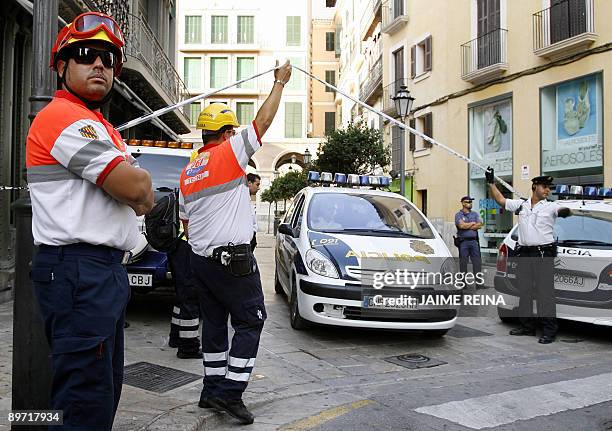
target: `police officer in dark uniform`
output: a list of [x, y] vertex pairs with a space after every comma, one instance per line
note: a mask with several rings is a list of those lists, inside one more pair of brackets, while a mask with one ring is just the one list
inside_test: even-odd
[[459, 251], [460, 265], [460, 272], [467, 273], [468, 259], [471, 259], [474, 273], [478, 273], [482, 272], [482, 262], [479, 244], [478, 231], [484, 225], [478, 213], [472, 211], [472, 206], [473, 198], [469, 196], [465, 196], [461, 198], [462, 209], [455, 215], [455, 224], [457, 228], [457, 236], [459, 243], [458, 247]]
[[[518, 241], [517, 254], [520, 258], [518, 264], [517, 281], [520, 295], [519, 302], [519, 313], [520, 327], [510, 331], [510, 336], [535, 335], [538, 319], [542, 326], [542, 335], [539, 339], [539, 343], [548, 344], [554, 341], [558, 328], [556, 317], [556, 308], [554, 288], [554, 259], [558, 253], [553, 234], [553, 227], [557, 217], [566, 217], [572, 214], [569, 208], [562, 208], [547, 199], [553, 184], [553, 176], [539, 176], [532, 179], [532, 195], [530, 199], [506, 199], [496, 187], [494, 181], [494, 171], [489, 167], [485, 174], [491, 194], [497, 203], [508, 211], [513, 211], [518, 217]], [[537, 306], [537, 320], [533, 315], [533, 300], [535, 296]]]

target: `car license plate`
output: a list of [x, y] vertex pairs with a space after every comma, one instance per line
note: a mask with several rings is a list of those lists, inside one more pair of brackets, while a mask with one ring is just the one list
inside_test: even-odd
[[130, 286], [145, 287], [151, 287], [152, 285], [152, 274], [128, 274], [129, 284]]
[[418, 308], [418, 303], [419, 299], [416, 297], [411, 297], [403, 294], [401, 297], [390, 297], [379, 295], [375, 295], [373, 296], [364, 296], [362, 304], [363, 308], [370, 309], [399, 310], [414, 310]]
[[566, 286], [573, 287], [584, 287], [585, 285], [584, 277], [580, 276], [576, 276], [563, 274], [554, 274], [554, 282], [556, 287], [562, 287]]

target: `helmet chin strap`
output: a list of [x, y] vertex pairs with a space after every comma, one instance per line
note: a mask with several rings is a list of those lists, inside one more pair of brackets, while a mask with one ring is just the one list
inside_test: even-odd
[[81, 96], [74, 91], [70, 87], [67, 83], [65, 76], [67, 72], [67, 64], [64, 70], [64, 74], [60, 77], [60, 81], [65, 88], [72, 94], [84, 103], [88, 109], [93, 110], [99, 109], [107, 103], [109, 102], [112, 96], [112, 90], [114, 86], [114, 80], [113, 78], [111, 88], [108, 92], [101, 100], [97, 101], [91, 100]]

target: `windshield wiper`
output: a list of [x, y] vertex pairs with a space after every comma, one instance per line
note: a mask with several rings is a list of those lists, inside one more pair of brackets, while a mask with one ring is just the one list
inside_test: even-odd
[[374, 233], [389, 234], [409, 237], [414, 238], [419, 238], [424, 239], [425, 237], [408, 233], [403, 231], [395, 230], [374, 229], [362, 228], [349, 228], [345, 229], [341, 229], [327, 230], [324, 232], [337, 233], [356, 233], [360, 232], [369, 233]]
[[568, 240], [563, 240], [558, 242], [559, 245], [593, 245], [612, 246], [612, 243], [603, 241], [593, 240], [583, 240], [572, 239]]

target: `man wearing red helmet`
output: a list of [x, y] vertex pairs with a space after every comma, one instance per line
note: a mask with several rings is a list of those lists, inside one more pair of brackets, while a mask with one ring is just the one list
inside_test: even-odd
[[109, 100], [114, 78], [122, 71], [124, 38], [114, 19], [101, 13], [91, 12], [80, 15], [59, 33], [51, 54], [51, 67], [57, 71], [62, 86], [53, 99], [34, 119], [27, 138], [26, 153], [27, 174], [33, 210], [32, 233], [39, 250], [33, 260], [31, 274], [53, 359], [52, 409], [63, 410], [63, 430], [111, 430], [121, 391], [123, 375], [123, 336], [124, 314], [130, 293], [126, 271], [122, 264], [139, 237], [136, 216], [147, 213], [153, 206], [153, 192], [149, 174], [135, 165], [135, 160], [127, 154], [122, 137], [100, 113], [100, 107]]

